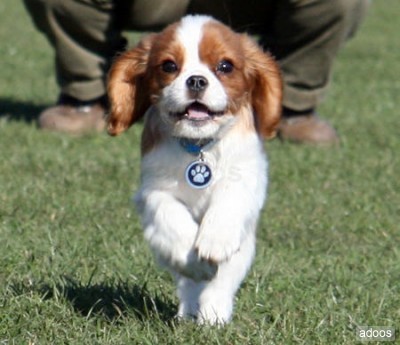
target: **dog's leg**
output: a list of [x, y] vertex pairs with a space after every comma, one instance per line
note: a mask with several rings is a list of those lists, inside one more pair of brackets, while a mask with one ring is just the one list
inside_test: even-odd
[[[236, 195], [240, 195], [241, 201], [237, 196], [235, 201], [229, 203], [217, 202], [211, 205], [202, 222], [195, 243], [195, 248], [200, 258], [218, 264], [226, 262], [236, 253], [241, 249], [242, 242], [246, 240], [248, 236], [254, 236], [261, 206], [261, 201], [258, 205], [253, 201], [246, 198], [246, 193], [241, 192]], [[225, 200], [232, 200], [228, 196]], [[248, 206], [251, 202], [255, 206]]]
[[177, 286], [177, 294], [180, 302], [177, 316], [180, 318], [193, 319], [197, 319], [198, 314], [199, 310], [199, 298], [206, 284], [207, 283], [203, 281], [197, 282], [191, 279], [181, 275], [176, 276]]
[[230, 321], [233, 309], [235, 295], [251, 264], [255, 250], [255, 237], [251, 234], [242, 244], [239, 251], [235, 254], [226, 262], [220, 265], [217, 273], [211, 281], [196, 282], [191, 279], [180, 276], [177, 278], [178, 294], [180, 301], [178, 316], [186, 318], [196, 318], [198, 323], [202, 323], [222, 325]]
[[[195, 247], [201, 259], [210, 261], [219, 264], [229, 260], [231, 256], [239, 250], [242, 242], [250, 235], [254, 235], [257, 221], [265, 198], [267, 182], [266, 163], [262, 156], [257, 159], [245, 160], [243, 159], [245, 163], [238, 165], [236, 160], [233, 166], [229, 166], [223, 173], [227, 176], [216, 185], [212, 195], [209, 207], [201, 222], [195, 243]], [[235, 172], [234, 178], [230, 178], [229, 174], [230, 170]]]
[[198, 323], [224, 324], [230, 321], [233, 309], [235, 295], [247, 273], [251, 265], [255, 251], [255, 238], [254, 233], [247, 237], [241, 246], [239, 251], [234, 254], [230, 259], [219, 266], [218, 273], [211, 281], [206, 283], [204, 288], [201, 293], [199, 300]]
[[217, 266], [207, 261], [200, 261], [193, 248], [194, 243], [198, 230], [198, 225], [188, 211], [187, 207], [178, 200], [174, 198], [171, 194], [159, 191], [154, 191], [137, 196], [136, 200], [142, 216], [145, 237], [161, 263], [183, 274], [191, 277], [195, 280], [209, 280], [214, 276], [217, 270]]

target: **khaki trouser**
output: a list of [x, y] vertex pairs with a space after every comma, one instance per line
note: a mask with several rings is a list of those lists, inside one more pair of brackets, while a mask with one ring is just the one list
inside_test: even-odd
[[240, 31], [245, 31], [258, 35], [262, 44], [277, 58], [282, 69], [284, 80], [284, 106], [293, 110], [302, 111], [316, 107], [324, 95], [328, 86], [334, 60], [343, 43], [354, 34], [364, 16], [369, 0], [191, 0], [24, 0], [25, 4], [38, 28], [47, 36], [55, 51], [57, 81], [63, 93], [82, 100], [89, 100], [105, 94], [105, 82], [107, 71], [115, 53], [123, 48], [124, 40], [121, 34], [122, 30], [158, 30], [167, 24], [176, 20], [186, 13], [203, 13], [212, 15]]

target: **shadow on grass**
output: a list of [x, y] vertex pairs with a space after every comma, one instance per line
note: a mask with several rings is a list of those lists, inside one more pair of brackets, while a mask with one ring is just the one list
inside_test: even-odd
[[20, 101], [14, 99], [6, 98], [0, 98], [0, 118], [7, 117], [11, 120], [18, 121], [22, 121], [30, 123], [36, 121], [40, 112], [48, 105], [40, 105], [34, 104], [30, 102]]
[[176, 308], [174, 304], [164, 296], [152, 295], [147, 289], [146, 285], [140, 286], [136, 284], [132, 285], [126, 282], [93, 284], [83, 285], [79, 282], [67, 277], [61, 277], [62, 283], [51, 286], [47, 284], [41, 284], [37, 286], [28, 286], [23, 283], [12, 284], [11, 289], [15, 295], [20, 295], [35, 292], [41, 295], [44, 300], [54, 299], [55, 300], [64, 299], [71, 304], [74, 310], [78, 313], [87, 318], [92, 317], [102, 317], [111, 322], [132, 313], [138, 319], [143, 322], [153, 318], [166, 322], [171, 321], [176, 313]]

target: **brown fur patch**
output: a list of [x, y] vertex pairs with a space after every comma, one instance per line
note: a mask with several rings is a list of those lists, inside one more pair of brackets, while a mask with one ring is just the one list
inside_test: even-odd
[[[224, 86], [225, 90], [229, 96], [230, 102], [228, 111], [235, 115], [243, 105], [249, 101], [249, 97], [248, 90], [250, 86], [249, 81], [245, 77], [244, 71], [245, 65], [245, 57], [242, 45], [239, 39], [240, 35], [234, 32], [224, 25], [216, 21], [211, 21], [205, 25], [203, 37], [201, 41], [199, 49], [200, 55], [200, 59], [207, 64]], [[225, 59], [234, 64], [234, 70], [230, 73], [224, 74], [217, 71], [218, 64]]]
[[[184, 62], [184, 52], [182, 47], [176, 37], [176, 29], [178, 25], [177, 23], [169, 26], [161, 33], [157, 35], [152, 47], [148, 65], [148, 72], [146, 76], [147, 84], [152, 99], [158, 99], [160, 92], [176, 78], [179, 73]], [[164, 72], [162, 69], [162, 64], [167, 61], [171, 61], [176, 64], [178, 68], [176, 72], [170, 73]]]
[[[282, 93], [282, 83], [278, 67], [272, 58], [267, 54], [247, 35], [235, 33], [225, 25], [216, 21], [211, 21], [205, 25], [203, 37], [200, 46], [200, 57], [216, 75], [224, 86], [230, 100], [228, 111], [234, 114], [242, 113], [241, 109], [250, 102], [254, 113], [254, 120], [257, 130], [262, 137], [268, 138], [273, 137], [279, 122]], [[227, 60], [234, 64], [234, 71], [226, 74], [220, 73], [215, 69], [221, 60]]]
[[148, 91], [145, 85], [144, 77], [146, 73], [149, 54], [155, 35], [150, 35], [145, 38], [133, 49], [119, 56], [114, 63], [109, 73], [108, 82], [108, 95], [110, 103], [110, 112], [108, 118], [108, 131], [110, 135], [117, 135], [129, 128], [133, 123], [143, 116], [150, 104]]

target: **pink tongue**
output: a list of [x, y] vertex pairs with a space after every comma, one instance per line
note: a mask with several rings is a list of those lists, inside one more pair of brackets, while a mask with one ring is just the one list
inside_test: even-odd
[[211, 116], [208, 114], [208, 110], [205, 106], [199, 105], [191, 105], [187, 110], [187, 114], [189, 119], [198, 120], [202, 120], [207, 119]]

